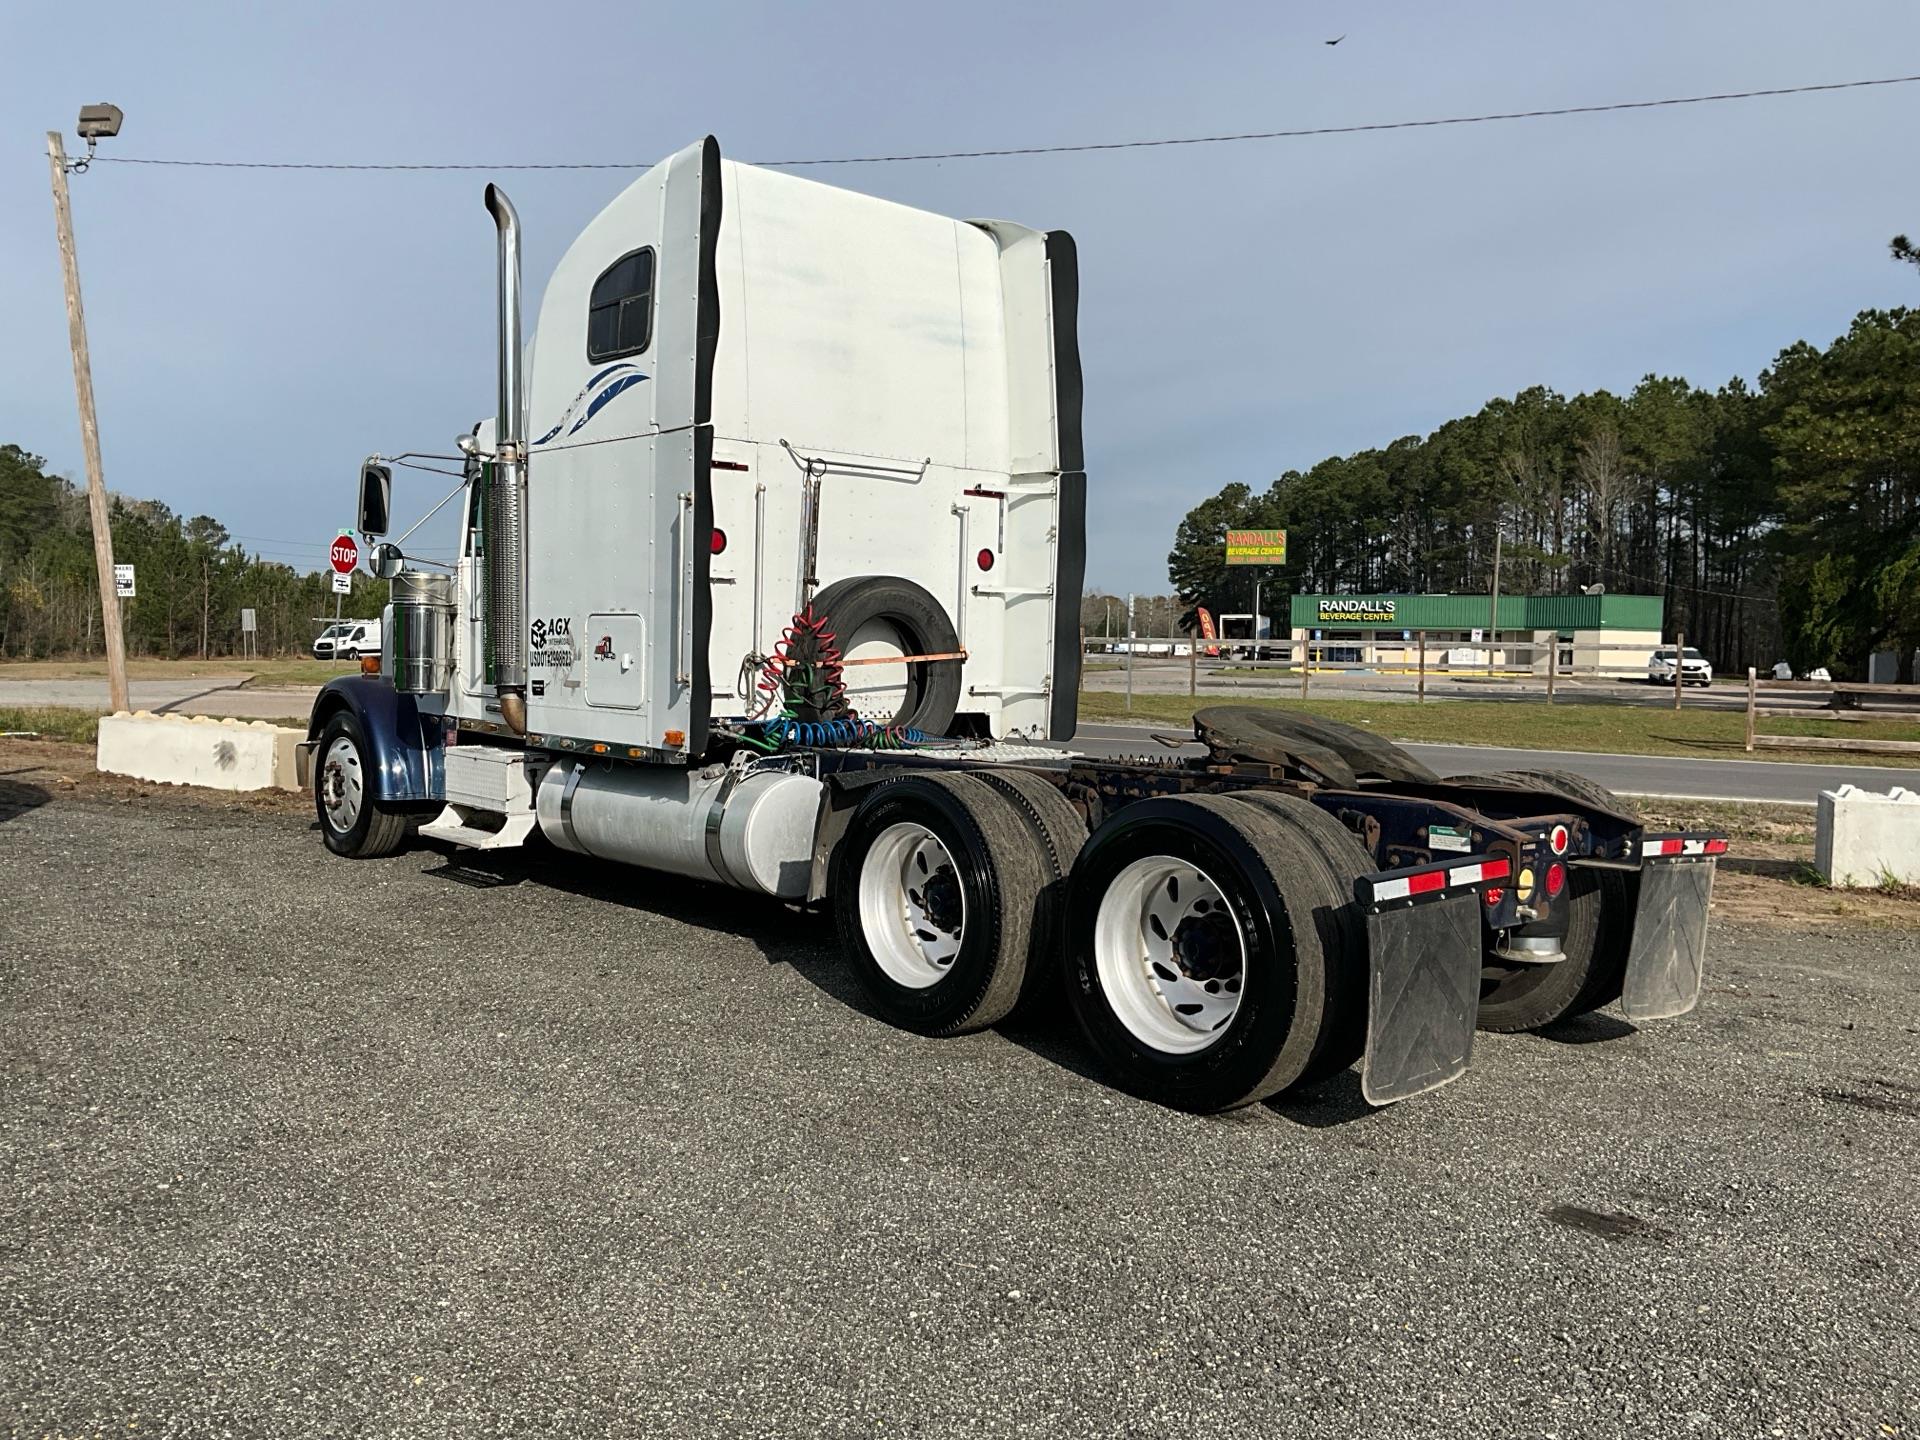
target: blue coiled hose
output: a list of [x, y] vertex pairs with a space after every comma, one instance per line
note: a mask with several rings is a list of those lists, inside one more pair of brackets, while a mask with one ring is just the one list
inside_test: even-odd
[[761, 737], [773, 747], [903, 749], [930, 743], [932, 737], [914, 727], [887, 727], [859, 717], [846, 717], [824, 721], [802, 721], [783, 715], [759, 723]]

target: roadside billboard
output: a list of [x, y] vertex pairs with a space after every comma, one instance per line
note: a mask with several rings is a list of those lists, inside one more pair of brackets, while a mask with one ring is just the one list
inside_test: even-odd
[[1239, 530], [1231, 529], [1226, 532], [1226, 564], [1230, 566], [1245, 565], [1284, 565], [1286, 561], [1286, 531], [1282, 529]]

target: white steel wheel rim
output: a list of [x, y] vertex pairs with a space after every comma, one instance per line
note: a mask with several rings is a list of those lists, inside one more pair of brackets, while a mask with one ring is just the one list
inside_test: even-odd
[[360, 815], [365, 796], [365, 779], [360, 754], [350, 737], [341, 734], [330, 743], [323, 760], [319, 788], [321, 802], [331, 828], [338, 834], [345, 834], [352, 830]]
[[1166, 1054], [1193, 1054], [1210, 1047], [1227, 1031], [1243, 1000], [1248, 956], [1241, 928], [1223, 891], [1207, 874], [1186, 861], [1167, 856], [1150, 856], [1130, 863], [1116, 875], [1101, 898], [1094, 923], [1094, 954], [1101, 988], [1115, 1017], [1136, 1040]]
[[872, 955], [888, 978], [907, 988], [926, 989], [948, 976], [962, 946], [966, 920], [965, 896], [953, 858], [941, 840], [929, 828], [913, 822], [897, 822], [882, 831], [868, 850], [859, 875], [858, 894], [862, 932]]
[[853, 635], [839, 640], [843, 660], [868, 662], [844, 670], [843, 675], [847, 696], [854, 709], [862, 716], [886, 725], [900, 715], [906, 703], [910, 675], [904, 658], [908, 653], [906, 635], [893, 623], [880, 617], [864, 622]]

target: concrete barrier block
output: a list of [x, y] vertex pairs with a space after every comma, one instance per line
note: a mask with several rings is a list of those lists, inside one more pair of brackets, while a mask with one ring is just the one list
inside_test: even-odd
[[1920, 793], [1897, 787], [1887, 794], [1861, 790], [1849, 784], [1818, 796], [1815, 867], [1831, 886], [1867, 889], [1888, 880], [1903, 884], [1920, 884]]
[[304, 731], [257, 721], [154, 714], [144, 711], [104, 716], [98, 725], [97, 770], [167, 784], [180, 784], [234, 791], [302, 788], [296, 747], [305, 737]]

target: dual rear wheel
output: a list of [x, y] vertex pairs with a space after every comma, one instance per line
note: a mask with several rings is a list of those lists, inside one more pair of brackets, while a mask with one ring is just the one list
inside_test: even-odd
[[862, 803], [836, 853], [838, 923], [845, 946], [877, 1009], [892, 1022], [927, 1033], [953, 1034], [990, 1025], [1060, 982], [1088, 1042], [1110, 1073], [1127, 1089], [1177, 1108], [1208, 1112], [1246, 1104], [1351, 1065], [1364, 1043], [1366, 957], [1351, 899], [1351, 878], [1368, 868], [1364, 850], [1331, 817], [1287, 796], [1160, 798], [1131, 803], [1091, 837], [1060, 792], [1042, 777], [1003, 772], [997, 775], [924, 775], [887, 783]]

